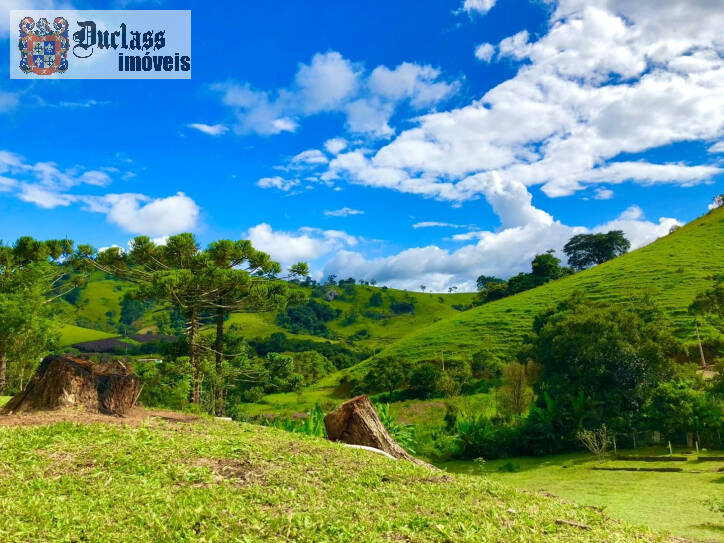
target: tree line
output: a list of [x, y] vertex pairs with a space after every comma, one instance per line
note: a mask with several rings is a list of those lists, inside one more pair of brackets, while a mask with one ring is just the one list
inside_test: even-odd
[[[256, 250], [248, 240], [219, 240], [202, 249], [192, 234], [185, 233], [170, 237], [164, 246], [156, 244], [146, 236], [134, 237], [127, 252], [115, 246], [98, 252], [88, 245], [80, 245], [76, 248], [71, 240], [36, 240], [30, 237], [19, 238], [13, 246], [0, 244], [0, 312], [3, 316], [3, 325], [0, 329], [0, 395], [6, 390], [8, 365], [12, 360], [15, 369], [26, 368], [32, 372], [40, 356], [57, 346], [58, 337], [51, 324], [52, 300], [65, 296], [79, 286], [91, 270], [97, 269], [131, 283], [133, 288], [126, 298], [142, 302], [151, 300], [179, 312], [184, 318], [187, 357], [192, 381], [190, 400], [192, 404], [200, 404], [204, 364], [208, 358], [213, 358], [216, 381], [213, 411], [220, 415], [225, 412], [224, 393], [230, 373], [228, 361], [238, 354], [225, 351], [225, 322], [231, 312], [252, 312], [276, 310], [305, 300], [305, 295], [291, 280], [309, 276], [308, 264], [301, 262], [290, 267], [286, 276], [281, 277], [282, 267], [264, 252]], [[214, 342], [210, 344], [200, 339], [201, 318], [211, 315], [215, 324]]]

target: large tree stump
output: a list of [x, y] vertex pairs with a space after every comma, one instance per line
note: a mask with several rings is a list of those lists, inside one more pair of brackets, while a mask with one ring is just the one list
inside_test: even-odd
[[11, 399], [4, 409], [4, 413], [15, 413], [59, 409], [65, 407], [83, 407], [86, 411], [121, 416], [128, 412], [134, 405], [139, 395], [140, 379], [120, 362], [96, 364], [88, 360], [67, 356], [48, 356], [42, 362], [25, 390]]
[[324, 418], [328, 439], [358, 446], [370, 447], [383, 451], [397, 459], [405, 459], [421, 465], [429, 466], [430, 465], [408, 454], [392, 437], [382, 423], [372, 403], [366, 395], [361, 395], [344, 402]]

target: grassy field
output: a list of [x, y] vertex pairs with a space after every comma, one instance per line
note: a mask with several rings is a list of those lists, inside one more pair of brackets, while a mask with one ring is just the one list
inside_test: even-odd
[[4, 406], [11, 398], [10, 396], [0, 396], [0, 407]]
[[[516, 458], [490, 461], [485, 464], [485, 477], [491, 480], [502, 482], [524, 490], [548, 492], [577, 503], [601, 507], [611, 516], [636, 525], [644, 525], [654, 530], [665, 532], [678, 536], [707, 541], [724, 541], [724, 519], [721, 514], [712, 512], [705, 501], [724, 492], [724, 473], [716, 473], [717, 469], [724, 467], [724, 462], [697, 462], [692, 454], [688, 462], [638, 462], [610, 460], [601, 463], [586, 452], [540, 458]], [[593, 467], [683, 467], [684, 473], [670, 473], [592, 470]], [[448, 471], [458, 473], [478, 473], [478, 467], [471, 462], [454, 461], [441, 465]], [[639, 450], [625, 452], [632, 454], [663, 454], [662, 450]], [[506, 471], [511, 466], [516, 466], [516, 472]]]
[[588, 270], [543, 286], [460, 314], [427, 327], [417, 329], [392, 345], [383, 353], [415, 360], [440, 357], [443, 352], [448, 356], [466, 356], [484, 346], [503, 356], [510, 356], [517, 347], [522, 336], [530, 330], [533, 318], [536, 314], [577, 290], [583, 290], [590, 298], [622, 302], [647, 294], [651, 295], [661, 309], [666, 312], [679, 337], [687, 341], [694, 341], [693, 319], [687, 312], [687, 308], [697, 293], [709, 287], [711, 275], [724, 273], [724, 208], [720, 208], [692, 222], [673, 233], [645, 247]]
[[[527, 541], [654, 541], [640, 529], [610, 520], [594, 509], [515, 490], [498, 482], [469, 475], [448, 475], [402, 461], [392, 461], [378, 455], [318, 439], [257, 426], [204, 419], [195, 423], [156, 421], [134, 426], [60, 423], [37, 427], [0, 427], [0, 538], [3, 542], [50, 541], [118, 542], [123, 541], [226, 541], [367, 542], [390, 541], [440, 542]], [[560, 521], [585, 524], [591, 529], [583, 529]]]
[[121, 309], [120, 302], [126, 287], [121, 282], [108, 279], [98, 279], [100, 272], [93, 272], [92, 278], [88, 282], [82, 289], [79, 298], [81, 309], [80, 314], [88, 318], [93, 321], [99, 321], [103, 322], [107, 320], [106, 312], [110, 311], [114, 312], [116, 321], [120, 315]]
[[[346, 300], [335, 299], [329, 304], [343, 312], [341, 317], [329, 323], [329, 328], [336, 334], [342, 337], [347, 337], [365, 329], [370, 335], [369, 339], [360, 341], [360, 344], [375, 349], [384, 348], [413, 331], [461, 313], [453, 305], [466, 306], [473, 301], [475, 294], [469, 293], [442, 294], [404, 291], [367, 286], [356, 286], [354, 300]], [[415, 304], [414, 314], [394, 315], [390, 309], [390, 303], [394, 300], [398, 301], [409, 300]], [[369, 307], [370, 296], [377, 292], [382, 295], [383, 303], [382, 307]], [[367, 317], [364, 313], [371, 310], [385, 314], [386, 318], [375, 320]], [[357, 314], [357, 322], [343, 326], [344, 317], [353, 312]]]
[[113, 334], [68, 324], [60, 325], [60, 346], [68, 346], [73, 344], [109, 338], [118, 336], [118, 334]]

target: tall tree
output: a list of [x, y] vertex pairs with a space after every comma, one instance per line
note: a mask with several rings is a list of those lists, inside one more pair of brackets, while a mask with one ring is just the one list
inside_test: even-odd
[[568, 263], [574, 268], [580, 270], [584, 269], [590, 266], [600, 264], [626, 253], [630, 248], [630, 243], [625, 237], [623, 231], [619, 230], [614, 230], [607, 233], [584, 234], [580, 234], [573, 237], [567, 242], [563, 249], [568, 258]]
[[482, 291], [488, 288], [490, 288], [489, 285], [494, 284], [501, 284], [506, 282], [502, 279], [498, 278], [494, 276], [480, 275], [476, 281], [476, 286], [478, 291]]
[[[185, 332], [188, 339], [189, 360], [192, 373], [191, 402], [198, 405], [201, 400], [203, 350], [214, 350], [217, 370], [223, 375], [224, 348], [224, 321], [227, 314], [233, 311], [262, 311], [284, 304], [290, 297], [288, 283], [276, 278], [282, 268], [265, 253], [255, 250], [247, 239], [236, 242], [225, 240], [214, 243], [206, 250], [201, 250], [193, 234], [185, 233], [170, 237], [164, 246], [155, 245], [147, 236], [139, 236], [132, 241], [130, 252], [126, 253], [116, 248], [107, 249], [92, 261], [98, 268], [136, 284], [134, 296], [141, 299], [154, 299], [177, 307], [185, 317], [187, 324]], [[198, 340], [202, 317], [211, 313], [215, 318], [217, 335], [212, 348]], [[294, 275], [308, 275], [306, 264], [297, 264], [291, 268]], [[217, 397], [215, 403], [223, 402], [223, 386], [216, 386]], [[223, 407], [216, 406], [215, 411], [223, 413]]]
[[[217, 287], [211, 297], [210, 308], [215, 316], [216, 332], [214, 346], [215, 367], [218, 381], [215, 392], [214, 408], [217, 415], [221, 416], [225, 414], [225, 384], [224, 322], [230, 312], [257, 312], [281, 309], [288, 303], [296, 303], [303, 300], [304, 296], [300, 290], [291, 288], [289, 283], [276, 277], [281, 271], [281, 266], [266, 253], [256, 250], [248, 240], [219, 240], [209, 245], [206, 251], [212, 265], [207, 272], [211, 274], [211, 283]], [[287, 279], [300, 279], [309, 275], [308, 264], [300, 262], [291, 267]]]
[[0, 395], [7, 390], [9, 363], [25, 364], [30, 374], [43, 354], [52, 347], [55, 340], [49, 318], [50, 301], [66, 294], [80, 283], [82, 275], [67, 279], [66, 272], [75, 263], [72, 241], [66, 239], [42, 241], [27, 237], [20, 237], [13, 246], [0, 245]]

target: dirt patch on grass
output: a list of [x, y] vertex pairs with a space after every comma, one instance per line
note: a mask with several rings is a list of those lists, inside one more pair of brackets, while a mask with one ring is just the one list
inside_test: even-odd
[[191, 423], [199, 420], [199, 417], [171, 411], [147, 409], [139, 406], [132, 408], [125, 416], [115, 416], [89, 412], [74, 408], [67, 408], [49, 411], [0, 415], [0, 426], [36, 426], [52, 424], [60, 422], [70, 422], [86, 424], [98, 423], [122, 425], [137, 426], [150, 418], [155, 418], [174, 423]]
[[213, 473], [215, 483], [227, 481], [237, 486], [244, 486], [254, 483], [265, 485], [266, 481], [264, 473], [252, 468], [250, 463], [240, 460], [234, 459], [200, 458], [195, 462], [195, 466], [206, 467]]

